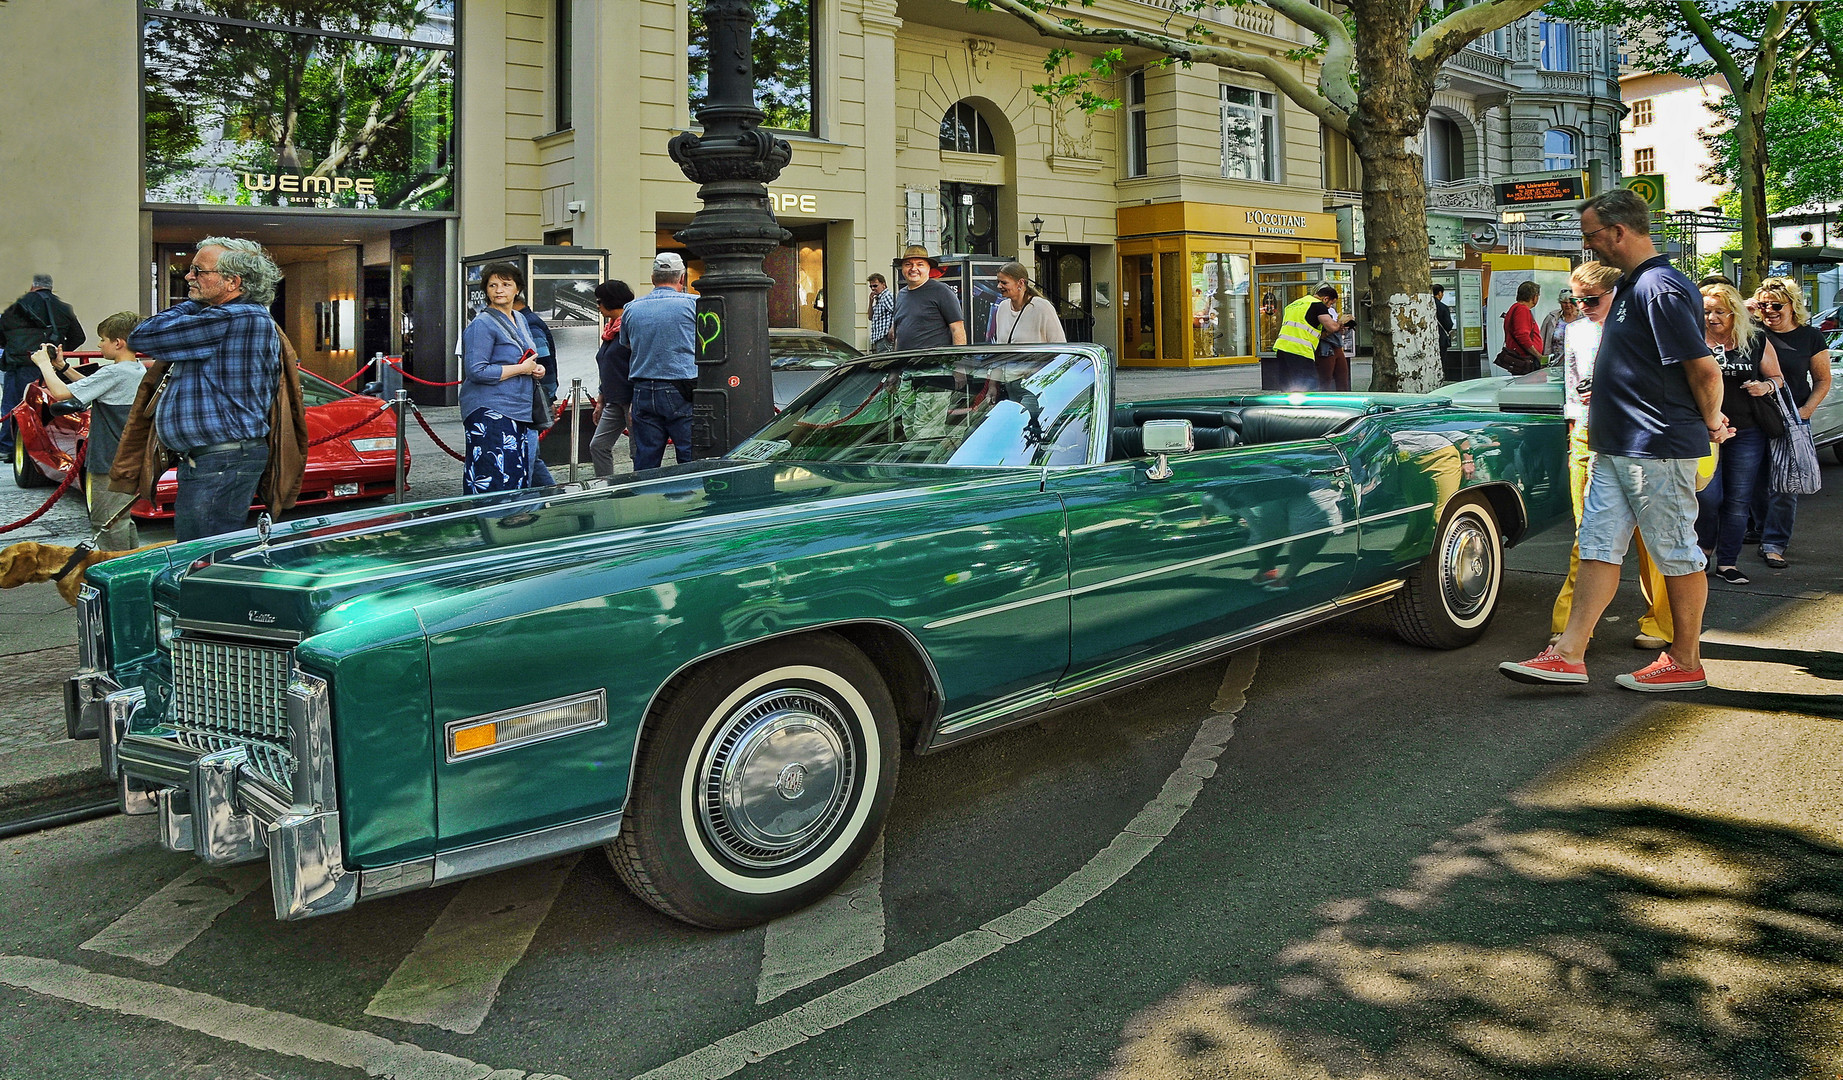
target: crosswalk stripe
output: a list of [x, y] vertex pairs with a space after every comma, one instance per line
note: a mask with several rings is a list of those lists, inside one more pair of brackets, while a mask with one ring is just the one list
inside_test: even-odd
[[369, 1015], [428, 1025], [468, 1035], [476, 1031], [488, 1015], [506, 974], [521, 960], [580, 856], [574, 855], [520, 870], [500, 872], [466, 882], [414, 949], [406, 956], [364, 1011]]
[[326, 1063], [396, 1080], [568, 1080], [560, 1075], [496, 1069], [458, 1057], [391, 1040], [368, 1032], [345, 1029], [285, 1013], [242, 1004], [193, 991], [99, 973], [51, 960], [24, 956], [0, 955], [0, 983], [52, 998], [131, 1016], [149, 1018], [225, 1041], [312, 1061]]
[[163, 966], [210, 927], [220, 915], [268, 880], [269, 871], [265, 862], [228, 867], [211, 867], [198, 863], [81, 945], [84, 949], [137, 960], [153, 966]]
[[815, 905], [776, 920], [767, 926], [756, 1001], [757, 1005], [882, 953], [885, 946], [885, 917], [882, 893], [884, 862], [883, 840], [880, 836], [862, 864], [836, 892]]

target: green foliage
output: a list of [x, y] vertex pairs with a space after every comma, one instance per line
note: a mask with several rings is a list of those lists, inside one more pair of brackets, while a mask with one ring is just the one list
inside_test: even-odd
[[[1843, 200], [1843, 101], [1821, 79], [1803, 88], [1779, 88], [1768, 98], [1763, 119], [1768, 154], [1763, 174], [1769, 213], [1813, 202]], [[1713, 159], [1703, 178], [1709, 182], [1732, 185], [1741, 183], [1738, 140], [1736, 136], [1739, 107], [1737, 100], [1729, 95], [1714, 110], [1723, 122], [1702, 134]]]
[[[755, 0], [755, 23], [752, 41], [752, 58], [756, 87], [756, 105], [764, 112], [763, 128], [804, 132], [813, 129], [813, 28], [810, 3], [805, 0]], [[687, 5], [689, 37], [687, 91], [694, 114], [708, 94], [708, 32], [703, 19], [702, 4], [694, 0]]]

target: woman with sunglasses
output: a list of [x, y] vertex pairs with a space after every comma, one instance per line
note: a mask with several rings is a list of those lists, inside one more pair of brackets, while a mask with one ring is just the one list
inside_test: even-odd
[[1698, 495], [1700, 510], [1696, 525], [1698, 545], [1711, 553], [1711, 574], [1731, 584], [1745, 584], [1750, 581], [1737, 565], [1756, 483], [1763, 477], [1761, 466], [1767, 451], [1767, 440], [1758, 420], [1759, 409], [1773, 407], [1760, 399], [1783, 381], [1773, 346], [1747, 311], [1740, 295], [1732, 286], [1713, 284], [1702, 287], [1706, 343], [1723, 373], [1723, 411], [1736, 433], [1723, 444], [1713, 477]]
[[[1785, 386], [1789, 388], [1801, 418], [1808, 420], [1828, 393], [1831, 385], [1830, 356], [1824, 336], [1810, 325], [1800, 286], [1785, 278], [1769, 278], [1762, 282], [1752, 300], [1752, 307], [1764, 325], [1767, 338], [1776, 353]], [[1752, 517], [1760, 533], [1759, 549], [1762, 560], [1771, 568], [1784, 569], [1788, 564], [1785, 555], [1795, 520], [1798, 496], [1770, 491], [1770, 460], [1763, 459], [1754, 491]]]
[[[1570, 289], [1582, 316], [1566, 324], [1561, 354], [1565, 414], [1569, 422], [1568, 462], [1571, 496], [1577, 529], [1581, 521], [1586, 486], [1594, 454], [1588, 447], [1587, 421], [1594, 365], [1598, 352], [1604, 323], [1622, 272], [1608, 263], [1588, 262], [1575, 267], [1570, 278]], [[1647, 605], [1633, 644], [1641, 650], [1665, 649], [1673, 640], [1673, 623], [1666, 595], [1664, 579], [1647, 551], [1641, 536], [1633, 535], [1639, 566], [1639, 580]], [[1568, 574], [1553, 606], [1550, 642], [1553, 646], [1567, 626], [1580, 562], [1578, 543], [1571, 548]]]

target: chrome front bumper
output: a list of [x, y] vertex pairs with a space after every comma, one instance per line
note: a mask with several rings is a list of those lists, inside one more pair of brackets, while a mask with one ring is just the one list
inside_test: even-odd
[[291, 793], [257, 772], [246, 751], [235, 747], [209, 752], [181, 745], [176, 737], [128, 731], [145, 697], [139, 688], [117, 691], [104, 698], [101, 725], [104, 765], [117, 777], [124, 813], [159, 812], [161, 844], [170, 850], [193, 852], [210, 865], [228, 865], [269, 858], [276, 917], [289, 921], [351, 908], [358, 898], [359, 875], [345, 868], [333, 765], [333, 747], [326, 681], [296, 670], [289, 679], [287, 706], [295, 766]]

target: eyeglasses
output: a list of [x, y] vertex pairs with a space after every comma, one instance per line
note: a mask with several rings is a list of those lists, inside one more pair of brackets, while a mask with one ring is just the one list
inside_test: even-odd
[[1783, 311], [1787, 306], [1787, 304], [1780, 302], [1757, 301], [1756, 306], [1762, 310], [1773, 313], [1778, 313]]
[[1616, 223], [1592, 230], [1582, 232], [1582, 238], [1584, 241], [1601, 232], [1618, 227]]
[[201, 277], [210, 274], [214, 274], [220, 276], [226, 276], [223, 272], [214, 268], [206, 268], [195, 264], [188, 266], [188, 275]]
[[1585, 308], [1594, 308], [1604, 299], [1606, 294], [1577, 294], [1573, 301]]

